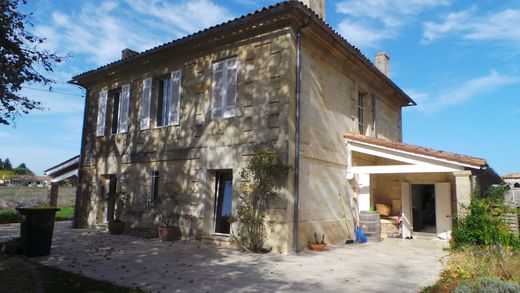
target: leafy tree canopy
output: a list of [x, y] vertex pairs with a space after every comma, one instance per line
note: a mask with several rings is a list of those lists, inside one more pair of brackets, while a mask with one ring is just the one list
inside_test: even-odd
[[7, 158], [4, 160], [0, 159], [0, 170], [12, 170], [12, 166], [10, 161], [9, 158]]
[[27, 167], [25, 164], [26, 163], [22, 163], [16, 168], [12, 170], [18, 175], [34, 175], [34, 173], [29, 169]]
[[0, 124], [8, 125], [13, 123], [17, 117], [23, 114], [28, 114], [31, 110], [42, 109], [41, 103], [27, 97], [20, 93], [23, 84], [27, 84], [38, 83], [47, 85], [53, 82], [41, 74], [40, 71], [49, 72], [53, 71], [52, 66], [56, 63], [62, 62], [63, 58], [55, 53], [41, 48], [46, 38], [35, 36], [26, 29], [27, 26], [32, 26], [30, 19], [31, 14], [23, 14], [18, 11], [19, 4], [26, 4], [27, 0], [0, 0], [0, 7]]

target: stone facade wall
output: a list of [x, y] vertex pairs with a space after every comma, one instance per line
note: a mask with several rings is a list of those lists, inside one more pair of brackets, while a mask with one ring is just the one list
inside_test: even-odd
[[[289, 101], [294, 101], [295, 61], [294, 35], [289, 27], [259, 35], [208, 51], [179, 54], [171, 51], [160, 60], [121, 72], [92, 86], [87, 99], [87, 119], [83, 170], [89, 170], [83, 179], [82, 199], [89, 202], [87, 217], [89, 226], [102, 222], [107, 197], [102, 191], [108, 185], [108, 175], [115, 174], [120, 180], [118, 191], [125, 192], [128, 198], [123, 218], [132, 227], [155, 227], [160, 206], [147, 206], [146, 201], [150, 183], [150, 170], [159, 171], [159, 198], [169, 198], [174, 200], [176, 206], [171, 211], [172, 216], [180, 227], [184, 238], [195, 238], [212, 233], [211, 221], [214, 207], [214, 183], [216, 170], [233, 170], [233, 188], [236, 193], [240, 184], [240, 171], [247, 166], [248, 158], [257, 146], [272, 146], [279, 150], [290, 165], [295, 152], [291, 150], [290, 134], [294, 131], [288, 117], [293, 117], [294, 108]], [[152, 126], [149, 130], [139, 130], [139, 113], [143, 78], [162, 76], [180, 68], [183, 74], [180, 122], [180, 126], [156, 127], [155, 102], [152, 102]], [[96, 137], [95, 133], [99, 92], [103, 89], [116, 89], [127, 83], [131, 84], [129, 133]], [[231, 118], [216, 120], [211, 119], [211, 62], [237, 56], [238, 64], [236, 116]], [[291, 178], [281, 192], [281, 197], [271, 203], [268, 219], [268, 244], [277, 251], [286, 252], [290, 249], [292, 233], [287, 220], [292, 218], [292, 189]], [[152, 101], [157, 97], [158, 86], [155, 81], [152, 92]], [[235, 195], [233, 205], [237, 204]]]
[[371, 97], [374, 96], [376, 100], [376, 120], [378, 137], [398, 141], [402, 140], [400, 127], [401, 113], [397, 102], [388, 97], [359, 71], [346, 60], [339, 57], [312, 39], [304, 35], [302, 46], [301, 135], [300, 196], [299, 227], [299, 245], [301, 250], [314, 237], [313, 233], [325, 234], [328, 243], [335, 244], [344, 243], [347, 238], [347, 232], [338, 200], [338, 194], [341, 194], [352, 234], [353, 230], [352, 215], [346, 201], [346, 167], [347, 163], [346, 148], [343, 136], [348, 132], [358, 132], [357, 100], [359, 91], [365, 94], [365, 135], [374, 135]]

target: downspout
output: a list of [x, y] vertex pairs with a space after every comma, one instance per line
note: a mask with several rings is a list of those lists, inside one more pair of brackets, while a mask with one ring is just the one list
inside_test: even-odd
[[74, 211], [74, 215], [72, 224], [72, 228], [84, 228], [85, 226], [78, 218], [81, 214], [81, 201], [80, 197], [81, 189], [81, 185], [83, 175], [82, 168], [84, 160], [84, 148], [86, 132], [87, 118], [87, 112], [88, 96], [89, 92], [88, 89], [80, 85], [74, 81], [68, 81], [72, 84], [81, 87], [85, 90], [85, 99], [83, 116], [83, 120], [81, 141], [77, 177], [76, 194]]
[[293, 224], [293, 251], [298, 253], [298, 245], [299, 213], [299, 181], [300, 149], [300, 127], [301, 105], [301, 36], [302, 30], [310, 24], [312, 20], [312, 17], [308, 17], [310, 18], [303, 24], [297, 28], [296, 35], [296, 110], [295, 117], [296, 123], [295, 144], [295, 159], [294, 168], [295, 172], [294, 181], [294, 205], [293, 209], [294, 213]]

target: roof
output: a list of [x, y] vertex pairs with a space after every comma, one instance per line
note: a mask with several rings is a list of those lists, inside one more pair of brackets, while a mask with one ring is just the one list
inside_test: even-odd
[[390, 148], [413, 153], [417, 154], [424, 155], [456, 162], [464, 164], [480, 166], [487, 166], [487, 162], [485, 159], [464, 155], [438, 150], [397, 142], [367, 136], [349, 132], [344, 137], [349, 140], [361, 142]]
[[79, 166], [79, 155], [78, 155], [69, 159], [50, 168], [44, 171], [44, 174], [53, 178], [73, 170], [77, 170]]
[[130, 56], [99, 67], [95, 69], [82, 73], [73, 77], [71, 81], [76, 83], [81, 79], [88, 76], [129, 62], [135, 60], [141, 59], [151, 55], [189, 42], [194, 40], [241, 24], [248, 20], [261, 16], [265, 16], [276, 10], [285, 9], [298, 9], [306, 12], [312, 19], [323, 27], [330, 35], [351, 52], [374, 73], [390, 85], [408, 101], [408, 105], [416, 105], [415, 101], [412, 99], [400, 88], [377, 68], [370, 59], [363, 55], [359, 49], [351, 44], [313, 11], [308, 7], [299, 1], [293, 0], [289, 0], [265, 7], [248, 14], [236, 18], [183, 37]]
[[512, 173], [502, 176], [503, 179], [520, 179], [520, 173]]

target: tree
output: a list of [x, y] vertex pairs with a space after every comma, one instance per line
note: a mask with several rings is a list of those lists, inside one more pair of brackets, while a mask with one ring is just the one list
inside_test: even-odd
[[1, 158], [0, 161], [0, 170], [12, 170], [12, 166], [10, 161], [9, 158], [6, 158], [4, 162]]
[[26, 163], [22, 163], [16, 168], [12, 170], [18, 175], [34, 175], [34, 173], [29, 169], [27, 167], [25, 164]]
[[0, 124], [8, 125], [14, 122], [17, 117], [28, 113], [33, 110], [39, 110], [43, 109], [41, 103], [25, 96], [20, 93], [23, 84], [39, 83], [45, 85], [50, 85], [53, 81], [43, 75], [38, 71], [53, 72], [52, 66], [56, 63], [62, 62], [63, 58], [56, 53], [40, 48], [46, 39], [34, 35], [26, 30], [26, 26], [32, 26], [30, 19], [31, 14], [23, 14], [18, 11], [19, 3], [26, 4], [26, 0], [2, 0], [0, 3], [0, 69]]

